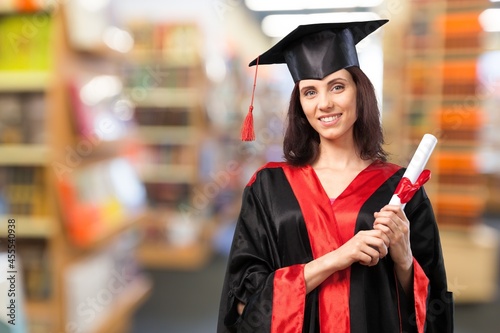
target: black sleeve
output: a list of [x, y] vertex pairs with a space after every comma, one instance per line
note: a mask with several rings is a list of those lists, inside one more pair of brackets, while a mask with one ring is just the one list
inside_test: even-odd
[[[276, 247], [269, 221], [269, 214], [264, 207], [251, 186], [244, 189], [242, 205], [235, 232], [231, 249], [219, 308], [218, 333], [235, 332], [269, 332], [271, 319], [272, 308], [273, 278], [275, 269]], [[238, 302], [246, 303], [244, 311], [241, 317], [237, 312], [237, 306]]]
[[447, 290], [447, 281], [440, 239], [438, 227], [431, 203], [423, 187], [415, 195], [413, 199], [409, 202], [405, 210], [407, 217], [410, 222], [410, 238], [413, 255], [422, 268], [429, 280], [429, 291], [427, 304], [426, 321], [426, 328], [425, 332], [432, 333], [449, 333], [453, 332], [453, 323], [454, 303], [452, 293]]

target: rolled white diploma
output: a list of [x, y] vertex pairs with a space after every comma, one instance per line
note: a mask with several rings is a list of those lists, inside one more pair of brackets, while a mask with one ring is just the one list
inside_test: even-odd
[[[437, 143], [437, 138], [430, 134], [425, 134], [422, 139], [409, 164], [404, 174], [403, 173], [403, 178], [407, 178], [414, 184], [422, 172], [432, 153]], [[403, 209], [407, 203], [401, 203], [400, 199], [395, 193], [388, 204], [393, 205], [400, 205]]]

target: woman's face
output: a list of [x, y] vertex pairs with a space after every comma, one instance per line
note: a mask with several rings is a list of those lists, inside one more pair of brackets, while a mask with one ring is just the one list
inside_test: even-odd
[[357, 119], [356, 102], [356, 86], [350, 73], [345, 68], [331, 74], [320, 80], [311, 79], [299, 81], [299, 87], [300, 101], [304, 112], [310, 124], [319, 134], [321, 140], [351, 139], [353, 135], [353, 125]]

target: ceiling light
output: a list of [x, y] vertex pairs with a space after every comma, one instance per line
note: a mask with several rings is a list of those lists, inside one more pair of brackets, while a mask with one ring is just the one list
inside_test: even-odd
[[490, 8], [492, 9], [487, 9], [480, 14], [479, 19], [481, 25], [484, 31], [491, 32], [495, 32], [500, 31], [500, 22], [498, 19], [500, 16], [500, 9], [496, 8]]
[[105, 10], [108, 6], [110, 2], [110, 0], [78, 0], [78, 5], [82, 8], [90, 12], [97, 12]]
[[103, 75], [99, 75], [94, 77], [83, 86], [80, 91], [80, 97], [83, 102], [88, 105], [93, 106], [98, 104], [107, 98], [117, 96], [122, 90], [122, 83], [120, 79], [116, 76]]
[[110, 26], [105, 29], [103, 36], [103, 40], [106, 45], [112, 49], [122, 53], [127, 53], [132, 49], [134, 44], [134, 40], [130, 33], [126, 31], [113, 26]]
[[329, 9], [342, 8], [371, 7], [375, 7], [381, 4], [385, 0], [352, 0], [348, 1], [342, 0], [314, 0], [316, 1], [305, 0], [272, 1], [266, 0], [245, 0], [245, 4], [250, 10], [257, 11], [276, 11], [299, 10]]
[[375, 20], [380, 19], [379, 15], [373, 12], [337, 12], [333, 13], [304, 14], [302, 15], [298, 14], [282, 15], [270, 15], [265, 17], [262, 22], [262, 29], [265, 34], [270, 37], [283, 37], [299, 25], [329, 22], [345, 22], [356, 21]]

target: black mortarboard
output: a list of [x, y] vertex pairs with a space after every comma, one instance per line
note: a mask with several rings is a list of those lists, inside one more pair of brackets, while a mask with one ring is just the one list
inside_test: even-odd
[[[299, 26], [267, 51], [258, 57], [258, 65], [286, 63], [295, 82], [305, 79], [321, 79], [328, 75], [341, 69], [359, 65], [355, 44], [389, 21], [384, 19], [358, 22], [326, 23], [303, 25]], [[257, 64], [257, 58], [248, 65], [252, 66]]]

